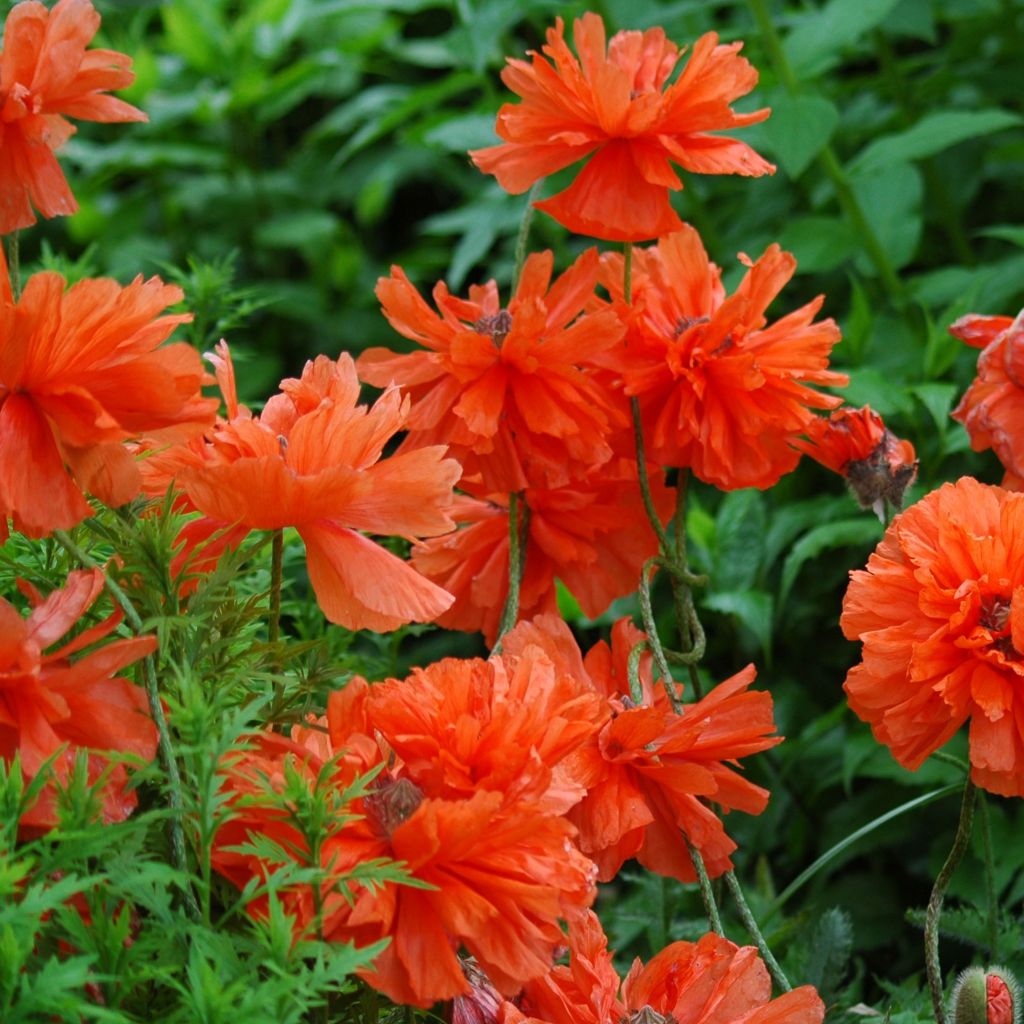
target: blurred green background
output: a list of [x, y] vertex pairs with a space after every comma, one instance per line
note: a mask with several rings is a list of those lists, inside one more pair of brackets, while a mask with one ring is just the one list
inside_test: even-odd
[[[771, 179], [689, 178], [675, 201], [734, 284], [741, 250], [755, 257], [773, 240], [796, 253], [800, 269], [774, 311], [785, 312], [824, 292], [825, 309], [844, 329], [835, 364], [850, 373], [849, 402], [869, 403], [918, 448], [922, 468], [912, 498], [965, 472], [995, 482], [1000, 470], [992, 454], [975, 455], [949, 413], [973, 376], [975, 353], [948, 336], [947, 324], [967, 311], [1014, 314], [1024, 300], [1024, 130], [1024, 8], [1018, 0], [841, 0], [771, 3], [766, 0], [614, 0], [590, 5], [499, 0], [106, 0], [102, 43], [134, 56], [137, 82], [122, 94], [150, 114], [147, 126], [82, 125], [62, 155], [81, 212], [23, 233], [23, 259], [80, 274], [159, 274], [181, 281], [196, 317], [190, 336], [203, 349], [225, 335], [238, 357], [241, 397], [258, 403], [312, 354], [400, 344], [377, 311], [374, 282], [397, 262], [425, 292], [443, 277], [455, 291], [492, 276], [507, 287], [523, 198], [506, 195], [469, 163], [465, 150], [494, 142], [494, 114], [507, 95], [498, 77], [506, 56], [538, 48], [552, 19], [596, 9], [612, 30], [660, 25], [679, 44], [713, 28], [727, 41], [742, 39], [762, 81], [739, 109], [771, 105], [774, 116], [742, 136], [780, 166]], [[843, 493], [839, 480], [807, 462], [770, 493], [696, 491], [689, 518], [695, 561], [712, 576], [702, 609], [709, 638], [707, 678], [720, 680], [754, 658], [762, 685], [773, 692], [785, 745], [753, 761], [749, 774], [774, 792], [765, 816], [727, 821], [758, 914], [813, 860], [858, 827], [959, 777], [956, 767], [932, 761], [915, 776], [901, 770], [845, 707], [839, 687], [857, 653], [836, 628], [847, 571], [862, 566], [882, 527]], [[921, 907], [951, 841], [958, 799], [949, 794], [870, 833], [819, 873], [771, 918], [770, 933], [801, 980], [818, 980], [844, 1007], [864, 999], [920, 1008], [921, 927], [907, 907]], [[984, 829], [954, 883], [945, 964], [997, 958], [1023, 968], [1021, 912], [1024, 887], [1024, 826], [1016, 803], [992, 798], [985, 811], [998, 870], [986, 879], [980, 855]], [[639, 877], [606, 902], [605, 923], [621, 950], [643, 952], [696, 929], [697, 903], [674, 886]], [[554, 250], [562, 268], [586, 243], [538, 215], [531, 242]], [[994, 898], [1003, 916], [1000, 940], [993, 950], [983, 915]], [[629, 607], [628, 601], [595, 624], [576, 620], [587, 640]], [[417, 652], [453, 649], [437, 636]], [[893, 998], [883, 990], [910, 978]]]

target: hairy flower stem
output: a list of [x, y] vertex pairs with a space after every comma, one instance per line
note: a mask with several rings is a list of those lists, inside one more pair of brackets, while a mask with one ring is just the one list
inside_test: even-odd
[[516, 292], [526, 258], [529, 235], [535, 210], [533, 204], [545, 179], [541, 178], [530, 188], [526, 198], [526, 205], [521, 219], [515, 247], [514, 261], [514, 269], [511, 287], [511, 293], [513, 297]]
[[968, 846], [973, 820], [977, 789], [969, 778], [964, 788], [958, 825], [952, 848], [934, 884], [926, 910], [924, 932], [926, 973], [932, 1000], [934, 1016], [937, 1024], [946, 1024], [943, 987], [939, 955], [939, 924], [944, 896], [953, 875]]
[[20, 268], [20, 251], [19, 230], [15, 230], [9, 235], [8, 248], [8, 260], [9, 280], [13, 297], [17, 301], [20, 297], [21, 291]]
[[754, 916], [747, 903], [739, 881], [732, 870], [724, 874], [725, 883], [735, 903], [742, 922], [755, 943], [769, 971], [778, 987], [784, 992], [792, 991], [791, 984], [769, 948]]
[[990, 962], [1000, 962], [999, 945], [999, 923], [997, 889], [995, 880], [994, 859], [989, 808], [984, 795], [980, 793], [978, 802], [982, 837], [987, 909], [987, 925]]
[[509, 494], [509, 578], [507, 596], [499, 626], [498, 637], [492, 651], [496, 654], [500, 653], [504, 635], [515, 626], [519, 614], [520, 590], [525, 567], [528, 520], [529, 511], [523, 496], [516, 493]]
[[[848, 176], [831, 145], [825, 144], [817, 155], [819, 164], [831, 182], [839, 203], [861, 240], [864, 250], [891, 299], [898, 305], [903, 306], [906, 295], [905, 289], [876, 233], [868, 220], [851, 184]], [[791, 97], [799, 94], [800, 86], [771, 17], [766, 0], [747, 0], [747, 5], [762, 35], [762, 39], [777, 77]]]
[[691, 842], [688, 836], [683, 833], [686, 844], [697, 875], [698, 884], [710, 928], [717, 935], [724, 936], [724, 931], [710, 880], [700, 852]]
[[[183, 825], [184, 808], [181, 779], [164, 710], [159, 694], [155, 659], [148, 654], [141, 665], [151, 714], [158, 733], [158, 746], [168, 781], [169, 796], [172, 813], [170, 821], [170, 836], [174, 866], [185, 876], [189, 875]], [[131, 601], [116, 582], [62, 530], [55, 530], [53, 536], [76, 561], [90, 569], [101, 569], [107, 590], [124, 613], [129, 626], [139, 636], [143, 631], [142, 620]], [[191, 886], [183, 881], [185, 900], [189, 915], [197, 922], [201, 919], [200, 910]]]

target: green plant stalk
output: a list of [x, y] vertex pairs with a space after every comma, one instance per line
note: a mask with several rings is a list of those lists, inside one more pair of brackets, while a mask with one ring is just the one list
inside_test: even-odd
[[526, 199], [526, 206], [521, 219], [516, 242], [514, 257], [514, 269], [511, 288], [511, 295], [515, 296], [526, 258], [529, 235], [535, 211], [533, 204], [545, 179], [541, 178], [528, 191]]
[[712, 931], [719, 936], [724, 936], [724, 931], [710, 880], [700, 852], [691, 842], [689, 838], [684, 831], [683, 836], [696, 872], [699, 887], [709, 925]]
[[528, 510], [523, 497], [514, 492], [509, 494], [509, 576], [507, 597], [500, 621], [497, 640], [492, 650], [495, 654], [500, 653], [504, 635], [515, 626], [519, 612], [521, 582], [525, 568], [525, 562], [528, 521]]
[[689, 481], [689, 470], [681, 467], [678, 472], [676, 483], [676, 500], [673, 522], [674, 543], [670, 549], [676, 571], [672, 572], [670, 577], [680, 641], [683, 652], [693, 657], [686, 662], [690, 680], [697, 701], [703, 696], [697, 664], [703, 656], [705, 647], [705, 636], [695, 609], [691, 585], [687, 579], [689, 575], [687, 560], [686, 527], [686, 504]]
[[999, 952], [999, 927], [998, 898], [996, 885], [989, 805], [983, 794], [979, 794], [979, 802], [982, 839], [987, 908], [987, 924], [990, 962], [999, 963], [1001, 959]]
[[663, 647], [658, 636], [651, 600], [649, 576], [651, 567], [656, 563], [657, 559], [653, 558], [645, 562], [642, 569], [638, 593], [642, 621], [648, 638], [648, 645], [652, 653], [657, 670], [662, 679], [663, 685], [674, 711], [679, 712], [682, 706], [675, 689], [675, 682], [672, 676]]
[[281, 601], [283, 574], [283, 529], [279, 528], [272, 532], [271, 578], [269, 602], [268, 637], [270, 644], [276, 644], [280, 636]]
[[977, 789], [969, 778], [964, 787], [959, 820], [952, 848], [934, 884], [926, 910], [924, 932], [926, 973], [932, 1000], [934, 1016], [937, 1024], [946, 1024], [942, 978], [939, 956], [939, 925], [944, 896], [953, 875], [969, 843], [976, 801]]
[[[826, 143], [816, 158], [835, 189], [839, 204], [860, 238], [865, 251], [891, 299], [898, 305], [902, 305], [905, 297], [905, 289], [877, 235], [865, 216], [863, 209], [853, 190], [848, 176], [831, 145]], [[799, 92], [799, 84], [768, 11], [766, 0], [747, 0], [747, 4], [761, 33], [776, 75], [789, 94], [796, 96]]]
[[637, 396], [632, 396], [631, 404], [638, 477], [638, 482], [646, 514], [658, 540], [661, 551], [670, 554], [671, 550], [668, 537], [661, 523], [653, 502], [648, 473], [639, 402]]
[[[148, 654], [141, 665], [151, 715], [158, 731], [158, 747], [167, 777], [172, 816], [170, 822], [172, 855], [175, 867], [182, 873], [186, 906], [193, 921], [201, 920], [200, 910], [190, 883], [184, 880], [189, 875], [183, 824], [184, 808], [181, 779], [165, 714], [159, 694], [155, 660]], [[62, 530], [55, 530], [53, 536], [70, 555], [86, 568], [99, 569], [103, 573], [105, 584], [112, 597], [121, 608], [129, 625], [138, 636], [143, 630], [142, 620], [131, 601], [116, 582]]]
[[20, 297], [21, 291], [20, 268], [20, 251], [19, 230], [15, 229], [10, 235], [8, 242], [8, 264], [9, 280], [13, 297], [17, 301]]
[[730, 870], [724, 874], [725, 883], [731, 894], [742, 922], [753, 939], [769, 971], [776, 983], [783, 992], [791, 991], [792, 987], [787, 977], [771, 951], [745, 898], [743, 891], [734, 871]]

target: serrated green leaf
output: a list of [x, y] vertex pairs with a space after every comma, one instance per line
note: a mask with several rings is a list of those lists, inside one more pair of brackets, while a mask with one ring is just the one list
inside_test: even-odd
[[940, 111], [926, 115], [909, 129], [873, 140], [851, 163], [851, 170], [858, 173], [883, 169], [932, 156], [958, 143], [1019, 125], [1023, 119], [1018, 115], [998, 108], [974, 111]]

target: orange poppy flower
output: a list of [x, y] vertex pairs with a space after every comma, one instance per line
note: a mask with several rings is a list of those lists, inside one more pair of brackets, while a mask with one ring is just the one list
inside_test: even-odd
[[[795, 258], [772, 244], [755, 264], [741, 257], [750, 269], [733, 294], [726, 298], [717, 266], [710, 263], [696, 230], [686, 225], [651, 248], [634, 250], [633, 290], [635, 303], [627, 343], [614, 356], [627, 393], [639, 397], [649, 457], [663, 465], [690, 468], [699, 478], [724, 490], [748, 487], [768, 488], [796, 466], [800, 456], [793, 444], [814, 422], [813, 408], [831, 409], [842, 402], [807, 385], [844, 386], [849, 378], [828, 368], [829, 354], [841, 335], [833, 320], [813, 322], [823, 302], [822, 296], [769, 326], [764, 312], [795, 272]], [[623, 256], [607, 253], [602, 260], [602, 281], [619, 304], [623, 298]]]
[[[136, 796], [127, 786], [127, 777], [123, 764], [111, 769], [103, 752], [129, 753], [148, 761], [156, 755], [157, 737], [143, 689], [114, 674], [156, 649], [156, 638], [149, 636], [111, 641], [72, 662], [70, 656], [99, 642], [115, 628], [121, 617], [117, 611], [59, 648], [44, 654], [80, 620], [104, 589], [103, 573], [96, 570], [70, 572], [65, 587], [44, 598], [28, 584], [19, 584], [33, 606], [27, 618], [0, 597], [0, 757], [9, 764], [18, 753], [25, 779], [34, 778], [48, 759], [56, 755], [52, 768], [57, 781], [67, 781], [79, 750], [89, 750], [89, 779], [95, 781], [106, 772], [102, 810], [104, 821], [123, 821], [136, 806]], [[57, 798], [54, 783], [49, 783], [19, 822], [21, 829], [32, 833], [57, 825]]]
[[373, 385], [400, 384], [414, 400], [403, 450], [444, 442], [463, 466], [465, 477], [480, 476], [486, 491], [514, 492], [546, 479], [547, 486], [561, 486], [573, 475], [608, 461], [613, 454], [607, 438], [611, 430], [627, 423], [625, 408], [587, 372], [597, 357], [621, 340], [624, 327], [610, 309], [581, 317], [585, 305], [593, 299], [598, 270], [598, 254], [591, 248], [552, 284], [552, 252], [533, 254], [526, 261], [515, 296], [502, 309], [495, 282], [471, 288], [468, 302], [450, 295], [443, 281], [433, 289], [439, 316], [421, 298], [400, 267], [378, 282], [377, 293], [387, 319], [398, 332], [427, 349], [402, 355], [380, 348], [367, 349], [357, 361], [361, 377]]
[[723, 937], [708, 932], [697, 942], [680, 941], [670, 944], [644, 966], [638, 958], [620, 985], [601, 925], [594, 913], [585, 913], [571, 920], [569, 933], [570, 965], [553, 967], [545, 977], [526, 984], [519, 1009], [506, 1001], [499, 1014], [499, 1024], [524, 1024], [528, 1021], [546, 1024], [605, 1024], [613, 1020], [642, 1020], [656, 1022], [681, 1021], [696, 1024], [821, 1024], [826, 1007], [812, 986], [802, 986], [773, 1000], [769, 972], [754, 947], [739, 947]]
[[652, 686], [649, 654], [640, 661], [644, 703], [637, 707], [630, 696], [627, 669], [628, 654], [645, 635], [623, 618], [613, 627], [611, 648], [602, 641], [589, 651], [581, 665], [577, 646], [564, 622], [548, 615], [530, 623], [521, 623], [503, 640], [503, 652], [516, 655], [523, 643], [543, 648], [562, 672], [581, 674], [604, 699], [610, 715], [594, 743], [581, 751], [578, 769], [588, 788], [587, 796], [567, 813], [579, 830], [579, 847], [598, 864], [600, 882], [612, 879], [626, 860], [634, 857], [653, 872], [692, 883], [696, 876], [683, 833], [700, 852], [711, 878], [729, 869], [735, 845], [708, 804], [713, 801], [725, 811], [736, 809], [758, 815], [767, 805], [768, 792], [744, 779], [735, 771], [737, 759], [778, 745], [769, 693], [747, 691], [756, 674], [751, 665], [676, 714], [661, 686]]
[[[635, 461], [617, 457], [585, 478], [557, 488], [528, 487], [522, 496], [529, 513], [524, 576], [520, 588], [519, 620], [557, 611], [556, 577], [570, 590], [587, 616], [595, 619], [616, 599], [636, 590], [644, 561], [658, 552], [658, 543], [646, 515], [636, 475]], [[436, 621], [445, 628], [483, 632], [490, 645], [495, 641], [508, 585], [509, 533], [507, 497], [495, 495], [490, 502], [461, 497], [451, 513], [457, 522], [468, 524], [454, 533], [421, 544], [413, 551], [412, 565], [455, 596], [455, 604]], [[671, 513], [673, 498], [659, 469], [649, 468], [652, 497], [663, 523]]]
[[134, 82], [130, 57], [111, 50], [85, 50], [99, 28], [101, 18], [88, 0], [60, 0], [50, 11], [41, 3], [31, 0], [14, 5], [7, 17], [0, 60], [0, 235], [34, 224], [33, 205], [45, 218], [74, 213], [78, 208], [54, 154], [77, 130], [65, 117], [102, 122], [147, 121], [146, 114], [127, 103], [104, 92], [124, 88]]
[[982, 349], [977, 362], [978, 375], [951, 415], [967, 428], [973, 450], [980, 451], [992, 448], [1011, 477], [1018, 479], [1024, 476], [1024, 416], [1021, 411], [1024, 394], [1024, 312], [1016, 318], [970, 315], [960, 319], [949, 328], [951, 334], [968, 344]]
[[816, 417], [808, 427], [806, 440], [793, 441], [795, 446], [816, 461], [844, 477], [862, 508], [873, 508], [883, 518], [885, 502], [901, 509], [904, 493], [916, 477], [918, 463], [913, 446], [909, 441], [898, 439], [885, 425], [881, 417], [867, 406], [855, 410], [844, 408], [834, 411], [829, 418]]
[[[331, 877], [322, 894], [322, 931], [327, 940], [365, 943], [389, 936], [392, 940], [363, 978], [395, 1001], [424, 1007], [471, 990], [457, 953], [463, 945], [506, 997], [548, 969], [553, 950], [564, 941], [558, 919], [588, 906], [594, 897], [593, 866], [572, 844], [573, 826], [553, 812], [563, 801], [549, 798], [559, 781], [555, 770], [592, 728], [593, 705], [542, 666], [501, 665], [489, 677], [485, 663], [475, 662], [465, 671], [451, 660], [425, 670], [426, 675], [384, 685], [380, 694], [358, 678], [329, 698], [326, 734], [296, 727], [291, 744], [281, 737], [261, 739], [253, 758], [243, 755], [228, 771], [227, 786], [240, 796], [252, 792], [261, 776], [275, 786], [287, 755], [300, 762], [307, 777], [314, 778], [334, 751], [346, 752], [336, 775], [339, 788], [372, 767], [387, 766], [375, 778], [368, 794], [350, 804], [352, 814], [324, 844], [322, 864]], [[250, 800], [236, 802], [237, 817], [218, 834], [214, 865], [240, 886], [268, 871], [255, 855], [231, 849], [250, 831], [269, 835], [300, 859], [305, 843], [283, 810], [269, 811]], [[389, 883], [371, 889], [353, 883], [351, 900], [337, 886], [355, 866], [372, 858], [398, 859], [427, 890]], [[307, 887], [282, 894], [299, 930], [308, 928], [315, 918], [315, 905]], [[425, 694], [417, 686], [423, 680], [442, 687], [447, 676], [458, 696], [451, 710], [440, 707], [432, 686]], [[391, 738], [411, 752], [408, 764], [376, 730], [378, 718], [388, 728], [416, 730], [408, 736], [396, 731]], [[516, 778], [492, 748], [495, 742], [526, 771], [529, 779]], [[501, 734], [501, 725], [511, 725], [515, 738]], [[429, 747], [437, 750], [436, 761], [423, 754]], [[552, 721], [543, 721], [541, 710], [553, 713]], [[502, 706], [507, 691], [512, 706]]]
[[190, 319], [189, 314], [158, 315], [184, 296], [179, 288], [139, 277], [125, 288], [108, 279], [85, 279], [65, 290], [65, 279], [53, 272], [32, 275], [17, 303], [13, 300], [5, 265], [0, 255], [0, 418], [0, 541], [7, 537], [7, 517], [13, 518], [15, 529], [31, 537], [43, 537], [55, 529], [69, 529], [93, 513], [82, 491], [113, 507], [126, 503], [141, 490], [140, 472], [124, 440], [161, 431], [173, 437], [200, 432], [213, 418], [217, 402], [202, 398], [200, 388], [205, 376], [198, 354], [184, 342], [160, 347], [177, 325]]
[[411, 621], [432, 621], [452, 603], [452, 597], [360, 531], [419, 538], [449, 531], [453, 524], [446, 511], [460, 470], [442, 446], [423, 448], [382, 459], [384, 444], [405, 425], [410, 402], [390, 387], [372, 408], [358, 405], [359, 383], [351, 356], [343, 354], [336, 362], [323, 355], [307, 363], [301, 378], [282, 381], [282, 392], [269, 400], [258, 419], [240, 413], [220, 423], [197, 451], [194, 445], [177, 456], [176, 479], [193, 506], [216, 525], [233, 525], [250, 530], [295, 527], [306, 545], [310, 581], [326, 618], [352, 629], [391, 630]]
[[495, 129], [505, 143], [469, 153], [480, 170], [495, 175], [504, 190], [517, 194], [526, 191], [534, 182], [581, 160], [590, 158], [572, 185], [558, 195], [534, 204], [573, 232], [607, 240], [641, 242], [679, 229], [682, 223], [669, 204], [668, 191], [684, 187], [671, 164], [696, 173], [729, 173], [753, 176], [774, 173], [775, 168], [742, 141], [709, 133], [762, 122], [771, 112], [766, 108], [746, 114], [734, 113], [729, 104], [753, 90], [758, 78], [756, 70], [737, 54], [743, 43], [719, 45], [716, 33], [707, 33], [696, 42], [687, 64], [674, 82], [666, 85], [683, 52], [658, 29], [618, 32], [607, 47], [604, 23], [598, 14], [588, 13], [574, 22], [573, 31], [578, 60], [566, 45], [562, 18], [548, 32], [544, 56], [532, 52], [532, 63], [510, 58], [501, 79], [523, 102], [501, 107]]
[[969, 743], [972, 780], [980, 787], [1001, 795], [1024, 796], [1024, 557], [1019, 540], [1024, 533], [1024, 496], [964, 478], [935, 490], [894, 519], [865, 569], [852, 573], [840, 621], [845, 637], [863, 642], [862, 662], [849, 671], [844, 687], [852, 710], [870, 724], [877, 740], [889, 747], [898, 762], [913, 771], [970, 719]]

